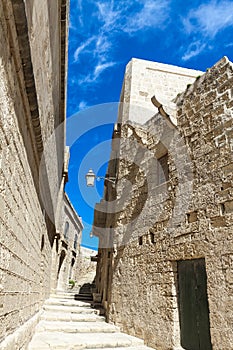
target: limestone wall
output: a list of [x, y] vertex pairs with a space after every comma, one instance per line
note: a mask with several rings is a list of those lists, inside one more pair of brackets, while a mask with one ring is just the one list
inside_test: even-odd
[[124, 121], [129, 119], [135, 122], [144, 123], [152, 118], [154, 114], [154, 109], [151, 103], [151, 98], [155, 93], [159, 102], [163, 104], [164, 102], [169, 106], [178, 94], [186, 89], [187, 85], [193, 83], [196, 77], [202, 74], [203, 72], [195, 70], [183, 68], [165, 64], [133, 58], [127, 65], [124, 80], [121, 97], [121, 102], [124, 104], [123, 109], [123, 115], [120, 119]]
[[64, 201], [62, 217], [62, 227], [59, 257], [58, 280], [57, 289], [63, 291], [68, 289], [69, 285], [69, 279], [76, 281], [77, 279], [77, 272], [79, 268], [80, 261], [79, 257], [83, 226], [81, 218], [78, 215], [72, 205], [67, 195], [68, 194], [64, 194]]
[[82, 286], [86, 283], [91, 283], [94, 281], [96, 273], [96, 262], [91, 260], [91, 257], [95, 257], [97, 254], [97, 252], [93, 250], [84, 247], [80, 247], [80, 253], [78, 258], [77, 265], [75, 273], [75, 280], [77, 281], [76, 286], [76, 288], [80, 288]]
[[[116, 188], [116, 199], [120, 202], [123, 195], [124, 200], [121, 204], [122, 211], [117, 211], [114, 217], [105, 220], [114, 228], [114, 249], [105, 250], [109, 258], [99, 262], [99, 266], [108, 265], [111, 271], [107, 297], [103, 302], [106, 306], [109, 321], [120, 325], [122, 329], [130, 334], [144, 338], [147, 344], [159, 350], [181, 349], [178, 304], [177, 261], [204, 258], [207, 272], [207, 287], [209, 307], [211, 340], [213, 350], [233, 349], [232, 326], [233, 309], [232, 304], [232, 259], [233, 249], [232, 226], [233, 219], [232, 174], [233, 98], [232, 92], [233, 64], [224, 58], [189, 86], [175, 101], [177, 105], [177, 128], [170, 125], [158, 113], [144, 125], [134, 124], [133, 128], [129, 124], [121, 126], [120, 160], [118, 166], [118, 182]], [[159, 185], [157, 181], [158, 173], [157, 168], [158, 158], [168, 151], [168, 163], [169, 177], [166, 183]], [[103, 278], [99, 270], [99, 277], [102, 290], [106, 287], [106, 274]], [[141, 145], [136, 149], [129, 146], [136, 143]], [[130, 160], [126, 160], [127, 152], [132, 154]], [[114, 198], [111, 190], [107, 198]]]
[[[61, 51], [61, 38], [60, 9], [55, 1], [13, 1], [3, 0], [0, 4], [0, 180], [0, 342], [5, 338], [4, 342], [0, 344], [0, 348], [9, 349], [25, 349], [36, 321], [36, 316], [32, 319], [50, 293], [52, 257], [52, 245], [56, 231], [54, 219], [54, 213], [50, 219], [45, 210], [46, 205], [42, 202], [39, 184], [40, 160], [45, 146], [45, 142], [53, 131], [55, 126], [64, 118], [64, 111], [61, 90], [65, 80], [61, 78], [61, 64], [65, 59], [65, 53]], [[50, 171], [44, 173], [43, 178], [50, 197], [55, 193], [47, 183], [53, 183], [58, 192], [64, 184], [62, 173], [64, 150], [64, 136], [59, 147], [55, 146], [53, 174], [49, 182]], [[14, 332], [18, 327], [20, 331]]]

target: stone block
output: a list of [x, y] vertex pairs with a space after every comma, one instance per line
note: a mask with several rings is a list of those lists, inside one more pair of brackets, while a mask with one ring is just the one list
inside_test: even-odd
[[[229, 331], [233, 312], [227, 301], [232, 292], [232, 269], [231, 265], [232, 245], [232, 215], [233, 211], [231, 186], [233, 170], [232, 163], [232, 152], [229, 140], [231, 140], [232, 116], [230, 109], [232, 108], [231, 82], [233, 77], [232, 64], [224, 58], [198, 79], [188, 82], [182, 79], [183, 88], [180, 95], [176, 99], [178, 105], [176, 114], [178, 130], [184, 139], [185, 149], [191, 160], [191, 178], [184, 176], [187, 172], [185, 153], [179, 148], [175, 157], [168, 149], [169, 177], [169, 190], [164, 201], [159, 192], [148, 191], [146, 203], [146, 216], [141, 216], [139, 208], [140, 198], [140, 178], [134, 174], [135, 181], [131, 193], [131, 202], [120, 215], [115, 217], [113, 224], [115, 242], [122, 242], [122, 236], [133, 233], [135, 239], [124, 246], [116, 246], [112, 261], [106, 260], [104, 255], [100, 256], [97, 267], [97, 278], [101, 289], [108, 288], [110, 299], [107, 310], [109, 319], [121, 325], [128, 332], [137, 331], [149, 344], [162, 349], [179, 348], [179, 326], [177, 293], [178, 289], [177, 261], [204, 258], [206, 262], [208, 298], [210, 311], [210, 327], [213, 349], [231, 348]], [[169, 104], [172, 95], [179, 85], [175, 77], [170, 74], [170, 67], [164, 75], [157, 72], [158, 65], [138, 61], [130, 62], [130, 80], [122, 93], [122, 99], [138, 98], [137, 102], [145, 107], [144, 92], [150, 93], [154, 82], [153, 94], [158, 99], [163, 96], [164, 100]], [[149, 121], [146, 116], [145, 121], [151, 136], [144, 140], [144, 147], [156, 152], [157, 139], [152, 137], [154, 118]], [[120, 160], [118, 169], [119, 179], [129, 174], [128, 164]], [[179, 191], [179, 175], [177, 165], [182, 168], [183, 179], [187, 180], [191, 187], [185, 186]], [[123, 182], [118, 182], [116, 189], [119, 198], [125, 191]], [[111, 284], [106, 286], [106, 274], [101, 273], [109, 267]], [[157, 176], [154, 169], [150, 184], [154, 191]], [[138, 214], [136, 224], [131, 223], [134, 207]], [[150, 165], [138, 157], [138, 161], [149, 171]], [[146, 73], [140, 80], [135, 72], [144, 71], [146, 65]], [[220, 339], [219, 328], [225, 331], [225, 336]], [[126, 146], [122, 152], [133, 154]], [[137, 296], [136, 300], [132, 299], [132, 289]], [[150, 242], [150, 232], [153, 236], [154, 244]], [[214, 321], [217, 314], [218, 323]], [[186, 88], [189, 82], [193, 85]], [[177, 78], [181, 78], [176, 70]], [[140, 304], [140, 313], [137, 312]], [[229, 313], [225, 313], [226, 307]], [[158, 81], [157, 76], [163, 84]]]

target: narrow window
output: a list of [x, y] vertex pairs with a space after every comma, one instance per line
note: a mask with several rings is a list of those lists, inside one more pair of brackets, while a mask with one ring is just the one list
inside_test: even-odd
[[158, 161], [158, 170], [157, 175], [158, 181], [158, 185], [162, 184], [168, 181], [169, 177], [168, 168], [168, 154], [165, 154], [165, 155], [159, 158]]
[[77, 248], [78, 236], [79, 235], [75, 234], [74, 243], [74, 248], [76, 251]]
[[152, 244], [156, 243], [155, 242], [155, 237], [154, 233], [150, 232], [150, 239]]
[[220, 214], [221, 216], [225, 214], [225, 207], [224, 203], [221, 203], [220, 206]]
[[69, 223], [67, 220], [65, 223], [64, 234], [64, 236], [67, 240], [68, 236], [69, 227]]
[[143, 237], [141, 235], [138, 239], [138, 240], [140, 247], [143, 243]]
[[42, 252], [44, 248], [45, 242], [44, 234], [43, 233], [41, 240], [41, 252]]

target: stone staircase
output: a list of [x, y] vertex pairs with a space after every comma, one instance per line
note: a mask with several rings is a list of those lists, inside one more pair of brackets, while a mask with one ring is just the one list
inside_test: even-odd
[[45, 302], [42, 314], [41, 319], [36, 328], [36, 331], [29, 345], [28, 350], [72, 350], [87, 349], [92, 350], [102, 348], [106, 350], [135, 350], [150, 350], [151, 348], [146, 347], [141, 339], [124, 334], [120, 332], [119, 328], [111, 324], [105, 322], [105, 318], [99, 315], [99, 310], [91, 308], [90, 303], [74, 300], [75, 294], [69, 293], [50, 296], [52, 297]]
[[79, 293], [77, 294], [75, 294], [75, 300], [76, 300], [87, 302], [90, 301], [90, 303], [93, 299], [91, 290], [94, 288], [94, 284], [86, 283], [79, 289]]

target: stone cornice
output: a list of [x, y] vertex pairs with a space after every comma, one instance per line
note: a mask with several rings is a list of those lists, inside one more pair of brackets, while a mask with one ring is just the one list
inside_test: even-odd
[[68, 48], [68, 34], [69, 12], [69, 0], [61, 0], [61, 11], [60, 15], [61, 25], [61, 42], [60, 46], [61, 56], [60, 75], [61, 79], [60, 84], [61, 88], [60, 103], [60, 122], [64, 122], [64, 121], [66, 117], [66, 99], [67, 93], [66, 88], [67, 84], [67, 70]]
[[18, 43], [22, 65], [23, 76], [24, 76], [25, 87], [29, 105], [31, 117], [31, 122], [35, 138], [36, 146], [38, 157], [40, 159], [43, 152], [43, 144], [39, 114], [38, 104], [35, 83], [33, 68], [32, 64], [30, 42], [29, 43], [27, 20], [26, 14], [25, 3], [23, 0], [13, 0], [12, 5], [13, 13], [14, 17]]

